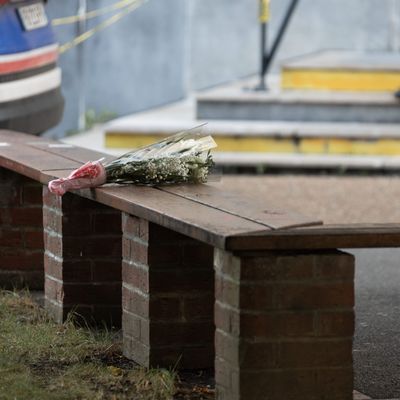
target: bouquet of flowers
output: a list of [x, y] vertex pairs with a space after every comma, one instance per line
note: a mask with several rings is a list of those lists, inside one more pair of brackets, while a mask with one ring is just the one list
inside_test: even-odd
[[188, 131], [177, 134], [153, 144], [125, 154], [105, 165], [102, 164], [103, 159], [92, 162], [88, 162], [73, 172], [66, 178], [62, 178], [50, 181], [48, 185], [50, 192], [61, 196], [70, 189], [76, 189], [96, 187], [106, 183], [156, 185], [182, 183], [206, 183], [213, 162], [210, 150], [216, 147], [216, 143], [211, 136], [206, 136]]

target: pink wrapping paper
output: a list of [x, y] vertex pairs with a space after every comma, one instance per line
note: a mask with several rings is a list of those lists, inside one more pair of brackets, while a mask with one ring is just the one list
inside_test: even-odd
[[88, 162], [81, 167], [74, 171], [66, 178], [62, 178], [50, 181], [48, 185], [50, 192], [60, 196], [64, 195], [68, 190], [96, 187], [106, 183], [106, 172], [104, 167], [99, 160], [94, 162]]

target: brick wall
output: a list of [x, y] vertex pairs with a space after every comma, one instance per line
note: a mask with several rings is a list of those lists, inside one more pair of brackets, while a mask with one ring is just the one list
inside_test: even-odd
[[32, 289], [43, 289], [43, 236], [42, 213], [42, 185], [28, 178], [5, 169], [0, 168], [0, 286], [9, 289], [26, 286]]
[[180, 368], [197, 368], [214, 366], [214, 335], [213, 312], [214, 296], [213, 251], [212, 247], [139, 218], [124, 214], [123, 219], [123, 316], [124, 354], [144, 366], [176, 366]]
[[251, 254], [236, 256], [216, 249], [215, 265], [216, 273], [216, 380], [219, 399], [268, 400], [284, 400], [313, 399], [336, 400], [351, 400], [353, 385], [352, 352], [352, 339], [354, 331], [354, 256], [335, 251], [312, 254], [268, 253], [264, 255]]
[[85, 318], [88, 323], [105, 321], [116, 326], [120, 325], [121, 317], [121, 255], [122, 249], [121, 216], [120, 212], [90, 200], [68, 193], [61, 197], [52, 195], [45, 186], [43, 193], [43, 208], [45, 255], [45, 293], [46, 307], [50, 311], [57, 321], [64, 321], [70, 311], [74, 311]]

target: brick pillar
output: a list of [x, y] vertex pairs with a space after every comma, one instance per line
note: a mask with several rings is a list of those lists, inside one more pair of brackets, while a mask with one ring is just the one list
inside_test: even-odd
[[95, 202], [70, 193], [60, 197], [52, 195], [45, 186], [43, 192], [43, 206], [45, 250], [45, 301], [46, 307], [58, 322], [64, 321], [70, 311], [74, 311], [85, 318], [88, 323], [104, 321], [115, 326], [120, 326], [121, 320], [121, 263], [122, 245], [121, 216], [120, 212]]
[[0, 168], [0, 286], [9, 289], [26, 286], [32, 289], [43, 289], [44, 278], [43, 267], [43, 236], [42, 213], [42, 184], [6, 169]]
[[215, 307], [216, 329], [216, 376], [217, 400], [300, 400], [351, 400], [353, 387], [352, 344], [354, 329], [354, 259], [351, 255], [337, 251], [297, 254], [281, 253], [245, 254], [235, 255], [216, 249], [215, 256], [216, 282], [216, 303]]
[[213, 314], [214, 294], [213, 251], [211, 247], [147, 221], [125, 214], [123, 221], [123, 346], [125, 355], [146, 367], [155, 366], [186, 368], [201, 368], [212, 367], [214, 362], [214, 333]]

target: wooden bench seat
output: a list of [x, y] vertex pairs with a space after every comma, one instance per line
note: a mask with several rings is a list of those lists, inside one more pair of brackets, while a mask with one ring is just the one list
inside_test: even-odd
[[[60, 198], [48, 193], [47, 184], [52, 178], [65, 176], [84, 162], [101, 158], [103, 154], [16, 132], [0, 131], [0, 161], [2, 196], [0, 203], [0, 251], [3, 259], [16, 252], [14, 269], [28, 275], [33, 250], [27, 239], [33, 231], [44, 233], [44, 242], [37, 239], [34, 253], [44, 260], [46, 308], [60, 323], [73, 309], [87, 318], [119, 323], [122, 315], [123, 347], [126, 356], [145, 366], [178, 366], [182, 368], [206, 368], [215, 365], [217, 399], [351, 399], [353, 380], [352, 357], [352, 339], [354, 332], [354, 257], [336, 249], [341, 248], [396, 246], [400, 238], [400, 225], [326, 226], [316, 219], [269, 208], [262, 199], [251, 199], [251, 190], [245, 195], [220, 190], [218, 184], [151, 187], [106, 185], [98, 188], [75, 191]], [[10, 280], [18, 274], [10, 274], [5, 263], [0, 262], [0, 275], [7, 272]], [[16, 260], [23, 252], [26, 257], [20, 266]], [[43, 214], [43, 225], [38, 224], [38, 210]]]

